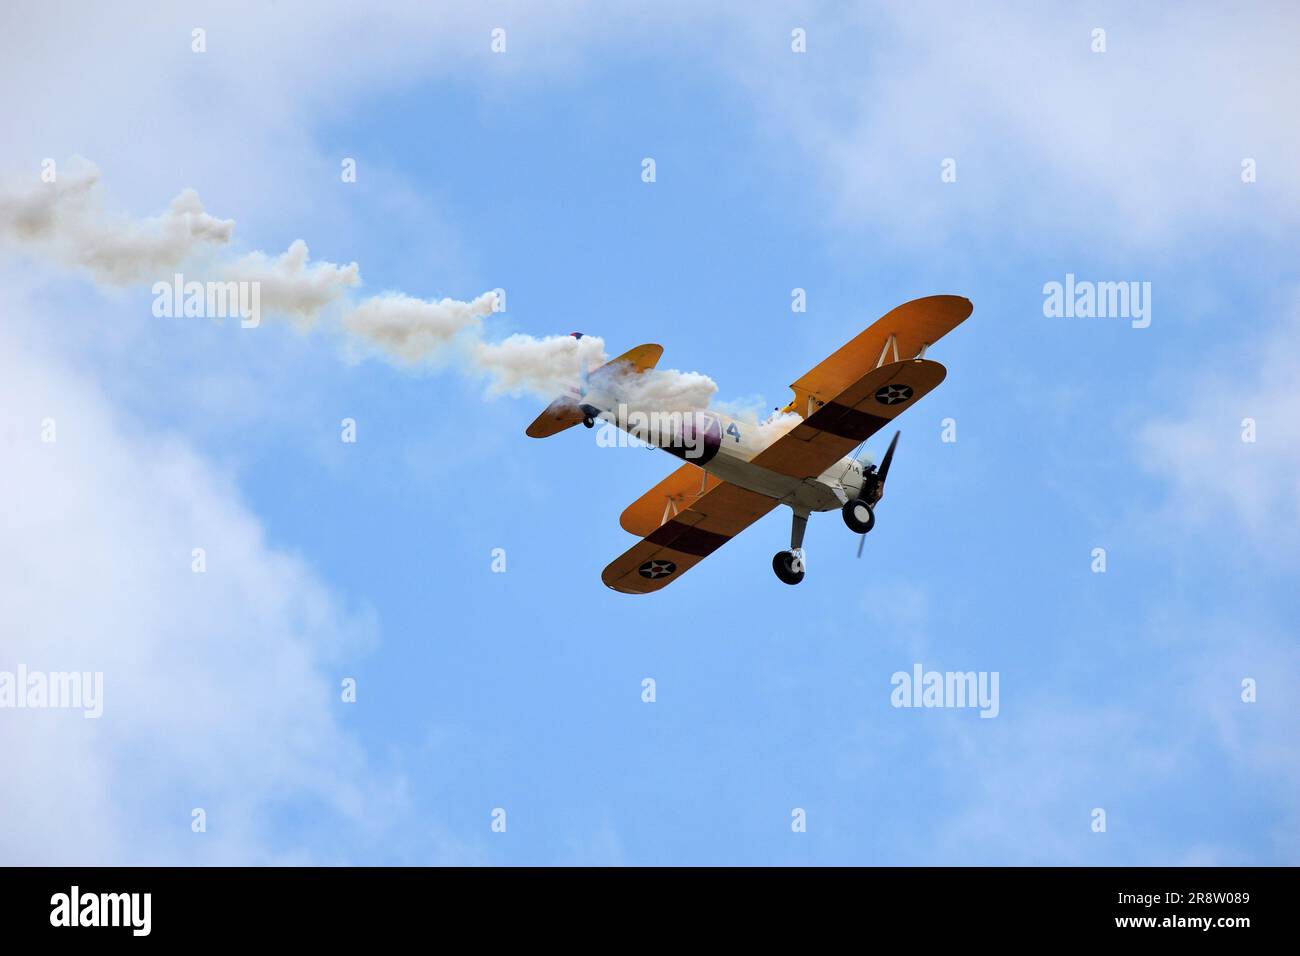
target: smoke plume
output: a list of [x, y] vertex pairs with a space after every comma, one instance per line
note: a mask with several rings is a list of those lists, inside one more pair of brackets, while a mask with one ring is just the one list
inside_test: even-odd
[[98, 168], [83, 160], [75, 163], [55, 181], [21, 194], [0, 193], [0, 238], [24, 247], [32, 253], [64, 265], [89, 270], [98, 282], [114, 286], [127, 286], [157, 278], [183, 264], [204, 248], [226, 245], [233, 234], [234, 220], [219, 220], [205, 212], [197, 193], [187, 188], [175, 197], [166, 212], [154, 218], [134, 220], [111, 213], [105, 206]]
[[[239, 256], [230, 250], [235, 222], [209, 215], [194, 189], [182, 190], [161, 215], [136, 220], [111, 209], [94, 163], [77, 159], [54, 180], [14, 191], [0, 190], [0, 243], [62, 266], [87, 270], [98, 283], [118, 287], [168, 282], [184, 268], [186, 281], [257, 282], [262, 310], [308, 328], [321, 324], [340, 331], [359, 350], [403, 367], [444, 366], [487, 380], [489, 394], [530, 394], [549, 400], [577, 382], [582, 372], [607, 360], [603, 340], [595, 336], [534, 336], [517, 333], [495, 340], [486, 321], [497, 309], [496, 293], [486, 292], [469, 301], [422, 299], [393, 290], [358, 299], [355, 292], [362, 284], [359, 265], [310, 260], [308, 244], [299, 238], [278, 256], [256, 250]], [[626, 379], [635, 404], [664, 409], [706, 408], [717, 386], [701, 373], [654, 370]]]

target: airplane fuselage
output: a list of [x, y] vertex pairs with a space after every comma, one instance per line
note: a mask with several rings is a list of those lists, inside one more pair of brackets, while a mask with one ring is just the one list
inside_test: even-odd
[[581, 398], [582, 405], [593, 418], [626, 432], [629, 436], [696, 465], [720, 479], [785, 503], [799, 513], [838, 510], [845, 502], [858, 496], [863, 484], [863, 462], [852, 457], [844, 457], [816, 477], [796, 478], [754, 464], [754, 459], [802, 420], [795, 413], [774, 417], [765, 422], [743, 421], [714, 410], [673, 412], [637, 408], [613, 395], [590, 393]]

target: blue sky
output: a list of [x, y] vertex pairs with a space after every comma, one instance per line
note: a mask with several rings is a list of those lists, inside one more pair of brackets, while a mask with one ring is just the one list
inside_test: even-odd
[[[105, 717], [0, 711], [0, 733], [25, 782], [4, 796], [0, 863], [241, 862], [553, 864], [1288, 864], [1297, 862], [1297, 477], [1296, 135], [1282, 91], [1295, 83], [1284, 7], [1132, 14], [1117, 6], [971, 14], [954, 7], [635, 8], [613, 19], [587, 8], [397, 9], [373, 23], [341, 4], [319, 14], [239, 5], [171, 14], [139, 30], [79, 13], [67, 42], [99, 88], [67, 88], [41, 66], [41, 8], [8, 12], [6, 83], [6, 192], [21, 192], [46, 156], [90, 158], [123, 215], [152, 217], [189, 186], [214, 216], [236, 220], [234, 250], [277, 252], [305, 238], [314, 259], [361, 265], [361, 290], [463, 300], [505, 287], [510, 308], [485, 320], [488, 338], [587, 331], [617, 351], [659, 341], [666, 367], [707, 372], [724, 400], [785, 404], [788, 384], [897, 303], [936, 292], [968, 296], [975, 314], [931, 352], [949, 378], [905, 416], [888, 494], [862, 555], [837, 514], [816, 516], [808, 529], [809, 575], [796, 589], [775, 580], [769, 559], [788, 544], [788, 511], [774, 512], [663, 593], [637, 599], [604, 589], [599, 571], [632, 543], [617, 515], [675, 465], [658, 451], [601, 448], [581, 429], [538, 443], [522, 435], [543, 401], [489, 394], [486, 380], [445, 367], [400, 368], [320, 328], [269, 319], [261, 328], [152, 317], [148, 284], [114, 288], [14, 241], [3, 248], [9, 490], [2, 596], [13, 627], [0, 666], [105, 671]], [[1000, 673], [1000, 714], [892, 708], [890, 677], [914, 666]], [[1042, 285], [1066, 277], [1152, 284], [1152, 323], [1045, 317]], [[60, 421], [54, 457], [38, 441], [47, 414]], [[192, 25], [206, 25], [208, 52], [189, 52]], [[207, 548], [209, 572], [190, 573], [192, 547]], [[790, 30], [808, 29], [808, 53], [790, 52]], [[357, 159], [358, 182], [340, 182], [341, 158]], [[494, 26], [507, 28], [507, 52], [489, 53]], [[357, 443], [338, 441], [342, 418], [357, 420]], [[343, 677], [357, 679], [357, 703], [338, 700]], [[808, 312], [790, 312], [792, 288], [807, 289]], [[1258, 182], [1241, 182], [1242, 158], [1257, 159]], [[791, 809], [807, 811], [807, 833], [791, 833]], [[190, 831], [194, 807], [207, 810], [208, 832]], [[1258, 681], [1258, 702], [1241, 701], [1242, 679]], [[1257, 442], [1240, 441], [1244, 417], [1258, 421]], [[491, 573], [492, 549], [505, 548], [508, 571]], [[641, 182], [642, 158], [656, 159], [657, 182]]]

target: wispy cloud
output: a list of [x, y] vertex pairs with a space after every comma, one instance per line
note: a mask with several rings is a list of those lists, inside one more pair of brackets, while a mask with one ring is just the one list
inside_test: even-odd
[[[1202, 6], [1195, 10], [1121, 6], [1072, 11], [1013, 4], [956, 5], [924, 2], [845, 9], [826, 7], [748, 17], [720, 43], [719, 63], [746, 90], [761, 127], [820, 173], [826, 215], [840, 225], [882, 225], [891, 237], [929, 245], [996, 233], [1011, 247], [1026, 235], [1040, 248], [1045, 237], [1106, 239], [1111, 250], [1152, 249], [1196, 226], [1211, 223], [1271, 234], [1300, 216], [1300, 182], [1288, 173], [1289, 158], [1300, 151], [1300, 127], [1286, 121], [1296, 78], [1292, 43], [1300, 15], [1291, 4], [1259, 4], [1245, 10]], [[794, 24], [807, 30], [807, 53], [793, 54], [784, 42]], [[1248, 186], [1241, 179], [1243, 160], [1254, 159], [1258, 181]], [[941, 179], [945, 160], [953, 160], [954, 181]]]
[[1163, 518], [1177, 528], [1203, 531], [1230, 523], [1236, 531], [1281, 558], [1293, 553], [1300, 540], [1300, 388], [1300, 310], [1296, 310], [1264, 340], [1223, 348], [1203, 364], [1185, 371], [1178, 391], [1189, 398], [1185, 411], [1150, 423], [1138, 433], [1138, 452], [1145, 467], [1168, 484], [1169, 492]]
[[[272, 862], [291, 848], [275, 839], [275, 817], [289, 806], [320, 822], [320, 846], [345, 832], [361, 840], [377, 821], [401, 814], [402, 781], [366, 760], [359, 742], [343, 728], [340, 686], [375, 640], [368, 613], [344, 606], [301, 559], [267, 544], [262, 526], [215, 466], [180, 441], [115, 417], [98, 391], [5, 334], [0, 359], [7, 398], [2, 411], [5, 467], [0, 472], [0, 494], [24, 507], [0, 509], [0, 531], [9, 544], [0, 556], [0, 575], [5, 581], [5, 670], [16, 664], [104, 672], [104, 715], [97, 721], [65, 721], [60, 713], [4, 711], [0, 731], [9, 781], [0, 794], [0, 860], [28, 864]], [[191, 810], [206, 811], [207, 832], [191, 831]]]

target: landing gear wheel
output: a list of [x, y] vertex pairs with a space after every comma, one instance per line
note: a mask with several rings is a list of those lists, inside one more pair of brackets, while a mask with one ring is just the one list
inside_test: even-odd
[[865, 501], [861, 499], [852, 499], [842, 507], [842, 516], [849, 529], [858, 534], [867, 534], [874, 526], [874, 513], [872, 507]]
[[773, 559], [773, 569], [779, 579], [784, 583], [790, 585], [795, 585], [801, 582], [805, 575], [805, 569], [802, 557], [790, 551], [777, 552]]
[[585, 417], [583, 420], [583, 426], [589, 429], [594, 427], [594, 418], [590, 417]]

